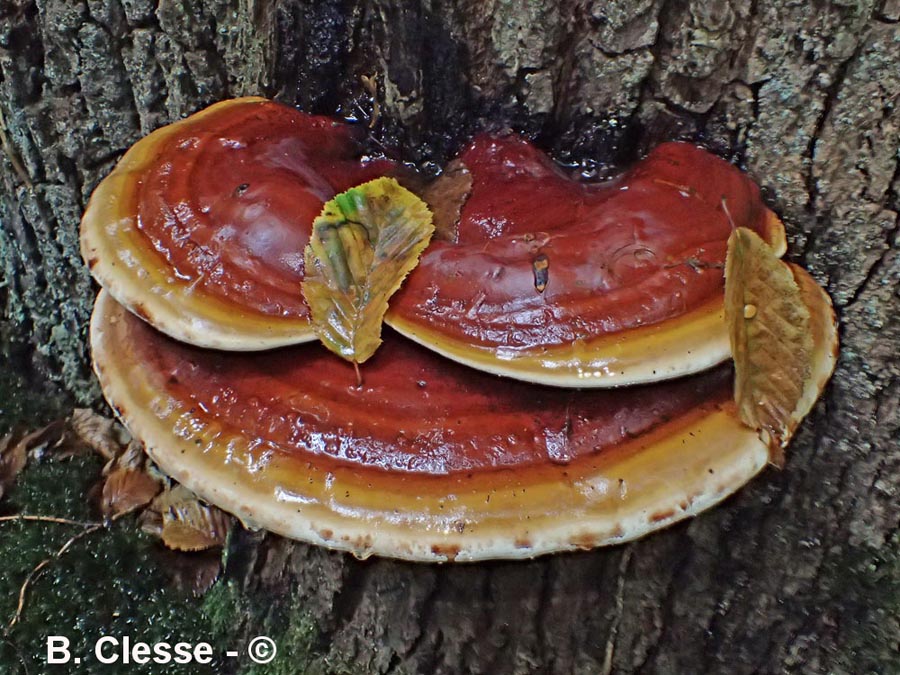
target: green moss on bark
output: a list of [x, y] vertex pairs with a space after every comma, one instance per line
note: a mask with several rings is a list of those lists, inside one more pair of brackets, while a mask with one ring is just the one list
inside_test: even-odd
[[[171, 590], [167, 575], [153, 553], [158, 544], [139, 530], [133, 518], [128, 518], [78, 540], [65, 555], [51, 563], [29, 588], [20, 622], [0, 639], [0, 672], [16, 675], [23, 673], [160, 673], [160, 667], [99, 663], [93, 656], [94, 642], [105, 635], [149, 642], [210, 641], [217, 651], [221, 646], [212, 640], [211, 622], [198, 601]], [[33, 461], [20, 476], [9, 497], [2, 504], [2, 512], [49, 515], [84, 520], [96, 518], [85, 496], [98, 477], [100, 465], [94, 458], [81, 458], [64, 461]], [[0, 522], [0, 620], [5, 625], [15, 613], [20, 587], [30, 570], [57, 550], [80, 529], [76, 526], [34, 522]], [[62, 635], [70, 639], [72, 654], [82, 657], [81, 665], [51, 666], [46, 664], [47, 635]], [[200, 674], [221, 672], [221, 661], [211, 666], [166, 666], [166, 673]]]
[[222, 643], [233, 642], [235, 633], [248, 634], [237, 622], [237, 616], [245, 624], [253, 627], [250, 633], [271, 638], [277, 646], [277, 656], [268, 664], [254, 664], [244, 657], [236, 672], [240, 675], [336, 675], [362, 675], [365, 671], [346, 660], [322, 653], [318, 648], [321, 632], [315, 620], [304, 606], [303, 598], [295, 594], [289, 602], [274, 604], [264, 597], [252, 597], [240, 591], [235, 583], [226, 581], [218, 584], [204, 597], [203, 610], [210, 621], [215, 639]]

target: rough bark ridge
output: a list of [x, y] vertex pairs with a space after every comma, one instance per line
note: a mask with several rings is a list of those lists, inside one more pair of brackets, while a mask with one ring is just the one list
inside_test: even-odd
[[385, 151], [435, 170], [475, 128], [508, 125], [528, 133], [565, 162], [594, 177], [664, 138], [695, 138], [746, 167], [768, 190], [769, 199], [788, 224], [793, 258], [806, 265], [831, 292], [841, 317], [843, 350], [832, 386], [791, 447], [785, 471], [769, 471], [720, 509], [630, 546], [528, 562], [437, 568], [378, 560], [363, 562], [271, 537], [247, 535], [236, 542], [228, 573], [247, 593], [283, 607], [294, 594], [316, 622], [323, 669], [336, 660], [376, 672], [662, 672], [897, 672], [900, 593], [898, 478], [900, 471], [900, 258], [897, 241], [900, 206], [900, 1], [650, 0], [545, 3], [529, 0], [387, 2], [383, 0], [183, 0], [8, 0], [0, 5], [0, 102], [4, 151], [0, 163], [0, 248], [3, 351], [27, 383], [48, 383], [83, 401], [96, 397], [85, 358], [84, 335], [93, 290], [76, 251], [78, 217], [93, 186], [138, 135], [223, 97], [264, 92], [309, 110], [366, 118], [372, 107], [359, 76], [378, 74], [381, 117], [374, 142]]

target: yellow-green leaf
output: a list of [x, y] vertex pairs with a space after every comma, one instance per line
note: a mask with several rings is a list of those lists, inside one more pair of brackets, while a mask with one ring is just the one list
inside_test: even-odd
[[729, 238], [726, 266], [725, 312], [735, 366], [735, 399], [741, 419], [745, 424], [759, 430], [763, 438], [769, 445], [773, 461], [781, 461], [783, 447], [792, 430], [794, 414], [811, 374], [813, 349], [813, 339], [810, 327], [810, 313], [790, 269], [757, 234], [746, 228], [737, 228]]
[[311, 240], [305, 251], [305, 277], [301, 290], [311, 311], [313, 326], [322, 343], [333, 352], [350, 361], [361, 364], [372, 355], [381, 343], [381, 326], [390, 298], [417, 263], [419, 256], [430, 241], [434, 229], [431, 213], [425, 203], [392, 178], [380, 178], [350, 189], [326, 203], [320, 216], [314, 220]]

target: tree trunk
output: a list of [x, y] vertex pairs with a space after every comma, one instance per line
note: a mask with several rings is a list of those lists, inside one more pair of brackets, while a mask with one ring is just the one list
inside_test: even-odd
[[[709, 513], [633, 544], [524, 562], [436, 567], [381, 560], [365, 561], [261, 534], [241, 533], [231, 545], [226, 575], [245, 597], [271, 605], [267, 616], [303, 608], [322, 671], [349, 665], [367, 672], [580, 673], [873, 673], [900, 672], [900, 505], [900, 330], [898, 220], [900, 209], [900, 2], [896, 0], [755, 0], [616, 0], [606, 3], [522, 0], [425, 0], [398, 3], [378, 0], [0, 0], [0, 105], [3, 152], [0, 158], [0, 244], [3, 372], [0, 376], [0, 427], [36, 392], [58, 404], [99, 401], [85, 349], [86, 326], [94, 291], [77, 251], [78, 220], [91, 190], [127, 147], [144, 133], [222, 98], [258, 92], [314, 112], [369, 118], [373, 107], [360, 76], [377, 75], [380, 117], [372, 136], [383, 150], [432, 172], [456, 152], [473, 130], [508, 126], [522, 131], [588, 177], [602, 175], [666, 138], [695, 139], [750, 171], [788, 227], [791, 258], [807, 267], [832, 294], [841, 320], [842, 351], [834, 381], [790, 447], [785, 470], [769, 470], [738, 495]], [[240, 631], [255, 636], [263, 619], [249, 614]]]

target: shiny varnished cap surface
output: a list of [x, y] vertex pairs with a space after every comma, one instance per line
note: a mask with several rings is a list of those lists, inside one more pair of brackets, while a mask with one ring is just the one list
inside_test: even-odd
[[392, 161], [361, 159], [354, 127], [325, 117], [309, 115], [265, 99], [245, 98], [221, 102], [182, 121], [157, 130], [134, 145], [94, 193], [82, 222], [82, 252], [98, 281], [130, 309], [174, 337], [199, 345], [229, 349], [258, 349], [314, 339], [300, 287], [311, 224], [326, 200], [353, 186], [395, 170]]
[[363, 371], [364, 385], [357, 389], [352, 368], [313, 344], [247, 355], [196, 349], [165, 338], [103, 294], [92, 319], [92, 345], [95, 368], [108, 401], [160, 466], [176, 480], [250, 523], [296, 538], [354, 552], [429, 561], [528, 557], [551, 551], [590, 547], [630, 539], [694, 514], [730, 494], [764, 466], [768, 451], [754, 432], [738, 423], [730, 400], [727, 368], [685, 381], [649, 385], [626, 392], [568, 391], [501, 380], [461, 367], [394, 336]]
[[702, 370], [728, 357], [727, 341], [721, 316], [726, 242], [734, 226], [746, 226], [758, 232], [782, 254], [784, 247], [783, 230], [777, 218], [762, 203], [757, 186], [736, 168], [702, 149], [686, 143], [665, 143], [621, 176], [604, 184], [587, 184], [572, 180], [532, 145], [514, 136], [478, 136], [458, 160], [471, 172], [472, 192], [462, 209], [456, 240], [434, 242], [394, 302], [389, 319], [401, 332], [464, 363], [514, 377], [569, 386], [604, 386], [660, 379]]

